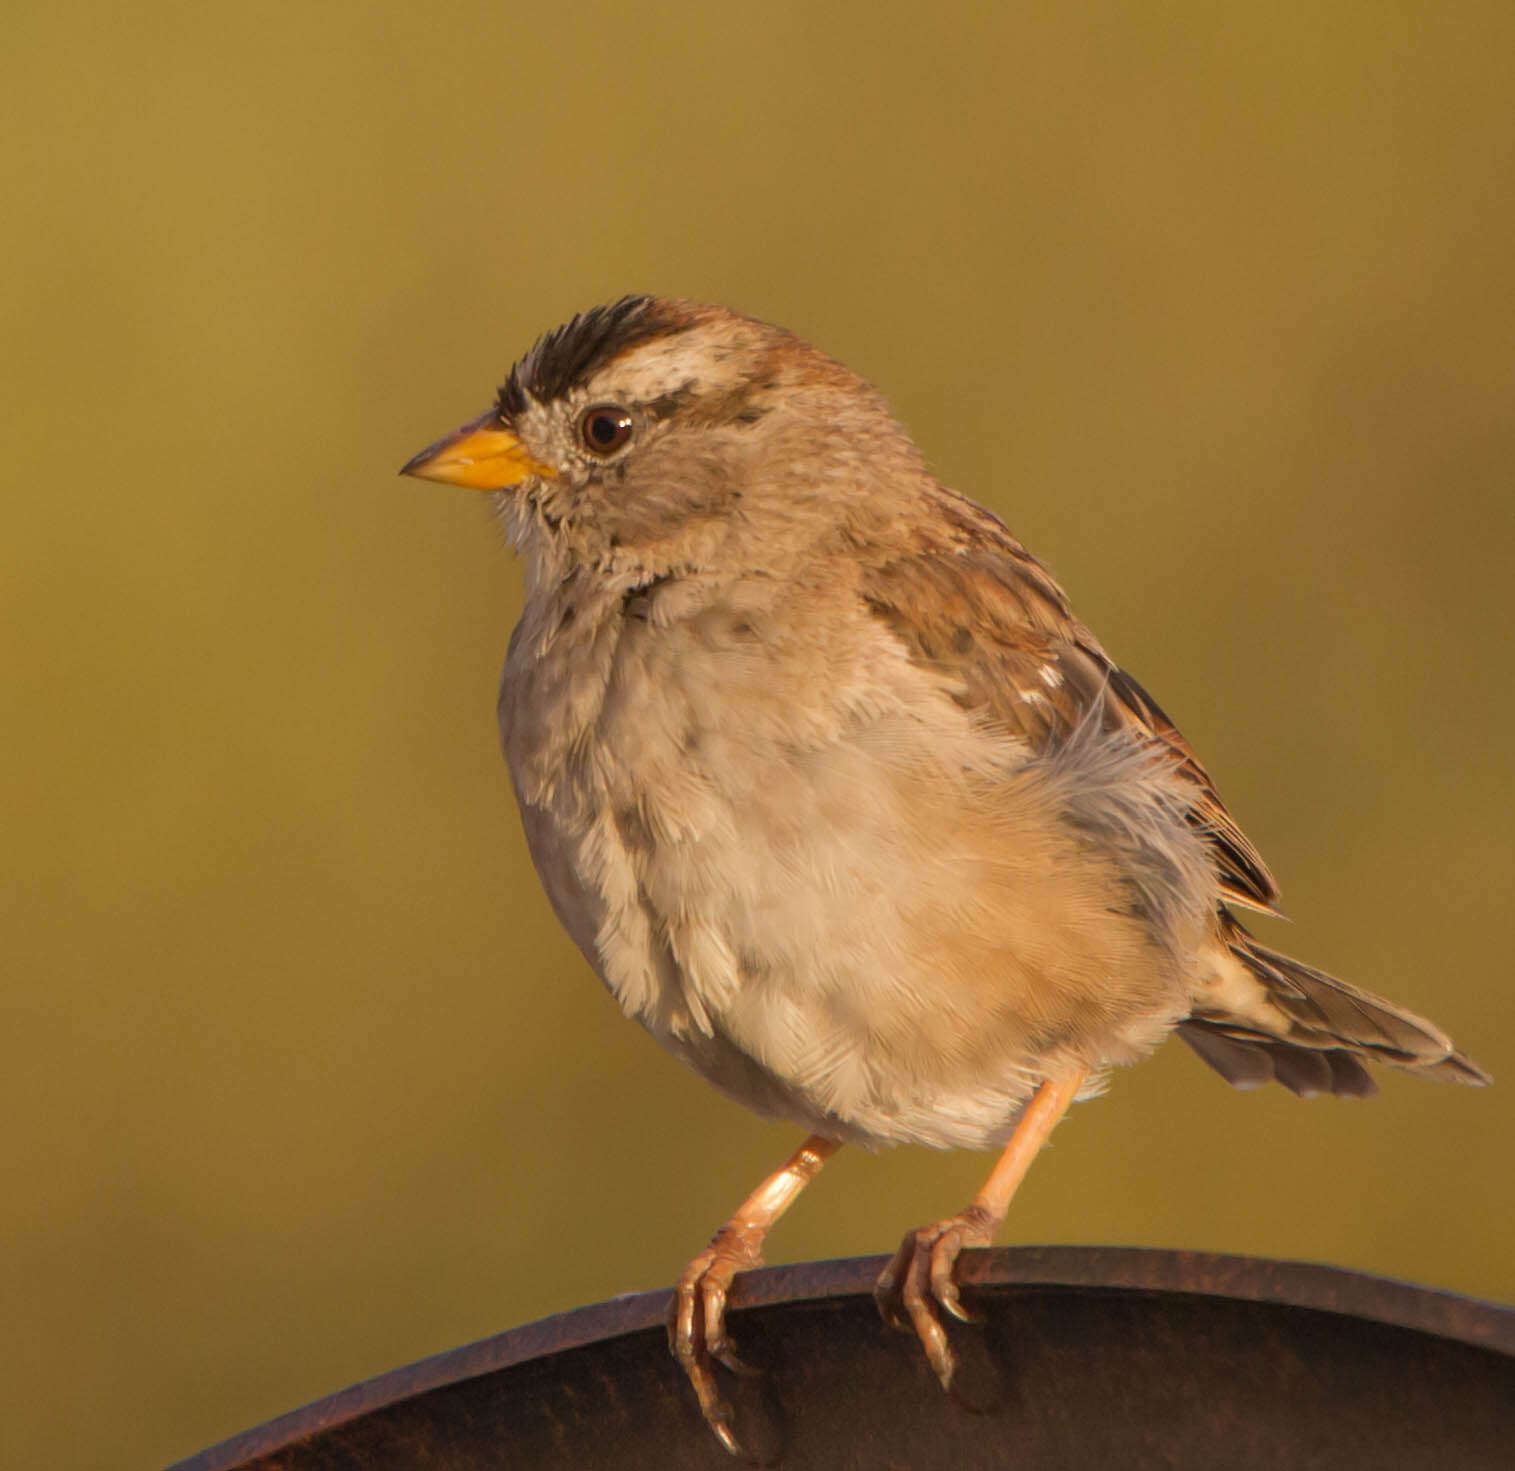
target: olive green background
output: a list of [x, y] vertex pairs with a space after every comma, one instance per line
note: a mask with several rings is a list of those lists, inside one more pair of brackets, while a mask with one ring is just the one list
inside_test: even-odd
[[[473, 4], [14, 4], [6, 21], [1, 157], [6, 438], [0, 568], [3, 1029], [0, 1033], [0, 1461], [20, 1467], [154, 1466], [359, 1378], [559, 1309], [665, 1283], [796, 1135], [720, 1101], [621, 1018], [557, 928], [528, 863], [493, 727], [494, 686], [521, 588], [480, 496], [395, 478], [408, 455], [484, 407], [512, 358], [570, 311], [637, 288], [723, 301], [795, 328], [879, 382], [947, 481], [990, 503], [1066, 581], [1083, 616], [1180, 721], [1282, 878], [1294, 924], [1266, 937], [1431, 1014], [1506, 1082], [1484, 1093], [1390, 1077], [1369, 1106], [1231, 1092], [1176, 1043], [1073, 1116], [1017, 1201], [1003, 1239], [1196, 1247], [1314, 1259], [1515, 1300], [1515, 1017], [1510, 958], [1512, 458], [1515, 454], [1515, 7], [1489, 3], [1159, 3], [1047, 6], [768, 5], [759, 9]], [[842, 1155], [776, 1233], [771, 1260], [875, 1252], [972, 1193], [986, 1157]]]

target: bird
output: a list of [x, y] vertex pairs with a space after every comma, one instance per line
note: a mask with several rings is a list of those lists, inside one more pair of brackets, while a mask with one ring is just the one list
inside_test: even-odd
[[1259, 943], [1238, 912], [1277, 913], [1278, 884], [1173, 720], [1076, 617], [1061, 586], [992, 513], [940, 483], [878, 389], [792, 332], [722, 307], [639, 293], [580, 313], [541, 337], [513, 366], [488, 411], [410, 459], [401, 473], [486, 492], [525, 574], [524, 608], [509, 641], [498, 701], [499, 728], [529, 850], [555, 914], [624, 1013], [728, 1097], [809, 1135], [689, 1262], [669, 1300], [669, 1340], [707, 1423], [730, 1452], [743, 1448], [714, 1366], [743, 1369], [726, 1324], [735, 1275], [758, 1265], [769, 1229], [842, 1144], [1002, 1151], [983, 1187], [966, 1207], [906, 1233], [874, 1291], [885, 1321], [915, 1335], [944, 1388], [958, 1370], [942, 1315], [969, 1320], [954, 1277], [961, 1251], [991, 1243], [1031, 1162], [1067, 1109], [1174, 1034], [1238, 1089], [1275, 1081], [1299, 1096], [1372, 1094], [1371, 1063], [1469, 1085], [1491, 1081], [1433, 1022]]

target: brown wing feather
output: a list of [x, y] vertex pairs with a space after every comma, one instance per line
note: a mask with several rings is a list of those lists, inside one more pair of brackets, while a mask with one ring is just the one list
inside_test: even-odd
[[1226, 899], [1270, 914], [1279, 889], [1261, 856], [1225, 808], [1211, 778], [1175, 725], [1138, 683], [1107, 656], [1092, 633], [1074, 617], [1062, 588], [995, 517], [956, 494], [942, 489], [931, 542], [867, 567], [862, 595], [917, 660], [949, 675], [964, 708], [981, 711], [1038, 747], [1054, 746], [1091, 718], [1112, 729], [1124, 726], [1164, 744], [1199, 793], [1191, 819], [1209, 840]]

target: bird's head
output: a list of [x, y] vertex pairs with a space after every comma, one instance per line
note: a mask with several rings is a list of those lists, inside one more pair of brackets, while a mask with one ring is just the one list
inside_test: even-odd
[[512, 368], [491, 410], [407, 462], [401, 473], [496, 493], [509, 540], [549, 575], [584, 568], [636, 576], [689, 568], [753, 570], [839, 528], [885, 511], [879, 483], [921, 475], [919, 456], [876, 392], [855, 374], [783, 330], [721, 308], [643, 295], [581, 313], [541, 338]]

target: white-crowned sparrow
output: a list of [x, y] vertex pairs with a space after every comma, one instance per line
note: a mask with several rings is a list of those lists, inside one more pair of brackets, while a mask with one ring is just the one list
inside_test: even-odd
[[542, 338], [515, 366], [489, 412], [411, 460], [404, 473], [490, 491], [526, 575], [526, 607], [510, 641], [499, 704], [502, 735], [532, 856], [557, 915], [625, 1012], [730, 1097], [813, 1131], [685, 1269], [670, 1311], [670, 1340], [723, 1444], [737, 1445], [711, 1360], [735, 1361], [725, 1330], [725, 1297], [736, 1271], [758, 1264], [765, 1231], [841, 1142], [1005, 1150], [985, 1187], [966, 1210], [908, 1234], [877, 1289], [887, 1318], [914, 1328], [944, 1386], [955, 1368], [938, 1309], [962, 1316], [952, 1269], [962, 1247], [989, 1243], [1028, 1164], [1066, 1108], [1174, 1032], [1237, 1087], [1275, 1079], [1299, 1095], [1372, 1093], [1367, 1060], [1470, 1084], [1488, 1080], [1432, 1023], [1256, 943], [1232, 914], [1233, 905], [1271, 913], [1277, 885], [1176, 727], [1073, 614], [1060, 587], [992, 515], [939, 484], [873, 387], [790, 333], [719, 308], [636, 295], [580, 315]]

